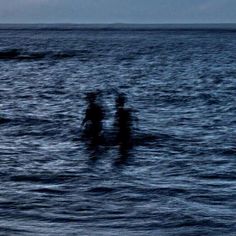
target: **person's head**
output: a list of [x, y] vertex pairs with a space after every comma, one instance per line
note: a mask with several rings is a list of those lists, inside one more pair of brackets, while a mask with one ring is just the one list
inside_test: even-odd
[[116, 106], [119, 107], [123, 107], [124, 106], [126, 101], [126, 97], [122, 94], [119, 94], [116, 100]]
[[97, 93], [95, 92], [89, 92], [88, 94], [87, 92], [86, 99], [89, 103], [94, 103], [96, 101], [97, 97]]

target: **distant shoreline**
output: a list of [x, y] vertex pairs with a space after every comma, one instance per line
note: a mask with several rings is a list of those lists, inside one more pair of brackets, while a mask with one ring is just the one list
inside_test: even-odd
[[8, 23], [10, 24], [0, 24], [0, 30], [37, 30], [236, 30], [236, 24], [232, 23], [214, 24], [198, 24], [200, 23], [192, 24], [128, 24], [124, 23], [104, 24], [74, 24], [68, 23], [50, 24], [52, 23], [44, 24], [14, 24]]

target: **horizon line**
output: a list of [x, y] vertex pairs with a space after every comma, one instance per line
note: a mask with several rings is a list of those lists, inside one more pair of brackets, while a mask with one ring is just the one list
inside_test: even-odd
[[25, 30], [29, 29], [34, 30], [231, 30], [236, 31], [236, 23], [149, 23], [151, 24], [145, 23], [0, 23], [0, 30]]
[[77, 23], [69, 22], [28, 22], [21, 22], [17, 23], [15, 22], [11, 22], [1, 23], [0, 21], [0, 25], [20, 25], [24, 24], [29, 25], [36, 25], [34, 24], [41, 25], [52, 25], [50, 24], [57, 25], [229, 25], [236, 24], [236, 21], [235, 23], [231, 22], [208, 22], [210, 23], [203, 22], [205, 23], [197, 22], [180, 22], [170, 23], [172, 22], [156, 23], [151, 22], [149, 23], [143, 23], [123, 22], [119, 22], [101, 23], [89, 22], [85, 23], [75, 22]]

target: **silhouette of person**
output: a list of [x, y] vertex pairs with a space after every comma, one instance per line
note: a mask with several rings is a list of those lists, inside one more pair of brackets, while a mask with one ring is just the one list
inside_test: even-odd
[[85, 125], [85, 131], [84, 133], [85, 137], [91, 139], [91, 140], [93, 143], [97, 143], [99, 140], [101, 135], [102, 129], [102, 121], [104, 118], [104, 113], [102, 108], [97, 102], [97, 97], [98, 93], [94, 92], [90, 92], [92, 93], [88, 93], [86, 98], [88, 103], [88, 106], [85, 113], [85, 117], [82, 123], [83, 128]]
[[132, 121], [131, 110], [127, 108], [125, 108], [125, 104], [126, 100], [125, 96], [123, 94], [119, 94], [116, 100], [116, 107], [115, 122], [116, 140], [119, 145], [120, 145], [120, 151], [124, 151], [129, 148], [130, 144], [131, 144], [132, 126]]

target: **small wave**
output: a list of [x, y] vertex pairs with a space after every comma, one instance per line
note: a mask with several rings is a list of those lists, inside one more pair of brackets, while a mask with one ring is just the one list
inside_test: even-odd
[[42, 188], [38, 189], [35, 189], [30, 191], [44, 194], [53, 194], [51, 195], [64, 194], [65, 192], [66, 191], [56, 189]]
[[24, 124], [25, 125], [27, 124], [28, 126], [47, 125], [47, 124], [49, 125], [53, 123], [54, 122], [53, 120], [48, 118], [32, 117], [13, 117], [9, 118], [0, 118], [0, 124], [9, 123], [11, 122], [11, 124], [16, 125], [20, 125]]
[[54, 54], [52, 54], [52, 58], [55, 59], [62, 59], [71, 58], [76, 56], [76, 53], [71, 51], [72, 52], [69, 51], [67, 52], [58, 52]]
[[31, 53], [25, 53], [25, 54], [23, 53], [19, 55], [16, 59], [19, 60], [37, 60], [44, 59], [47, 55], [47, 53], [41, 52], [35, 52]]
[[23, 117], [17, 120], [21, 123], [24, 123], [30, 125], [35, 125], [48, 124], [52, 123], [52, 120], [44, 118], [30, 117]]
[[2, 201], [1, 199], [0, 204], [0, 208], [3, 209], [7, 209], [15, 207], [15, 202], [13, 201]]
[[4, 226], [1, 226], [0, 228], [0, 232], [4, 234], [0, 234], [3, 235], [19, 235], [29, 233], [31, 233], [31, 231], [13, 228], [8, 227]]
[[236, 179], [236, 175], [235, 177], [234, 173], [230, 173], [220, 174], [213, 173], [211, 174], [207, 174], [201, 175], [198, 177], [202, 179], [213, 180], [221, 180], [234, 181]]
[[18, 176], [13, 176], [11, 177], [11, 181], [20, 182], [38, 183], [46, 184], [62, 182], [67, 181], [73, 181], [71, 180], [76, 179], [79, 177], [76, 175], [50, 175], [46, 176], [40, 175], [16, 175]]
[[104, 194], [113, 192], [115, 190], [113, 188], [105, 187], [94, 187], [96, 188], [92, 188], [88, 190], [88, 192], [95, 193], [99, 193]]
[[223, 154], [231, 156], [231, 155], [235, 155], [236, 153], [236, 148], [229, 148], [231, 149], [227, 149], [223, 150]]
[[0, 117], [0, 124], [2, 124], [9, 123], [11, 120], [7, 118]]
[[20, 182], [35, 182], [33, 183], [38, 182], [49, 182], [45, 180], [47, 179], [45, 179], [39, 176], [25, 175], [18, 175], [20, 176], [15, 176], [11, 177], [11, 181]]

